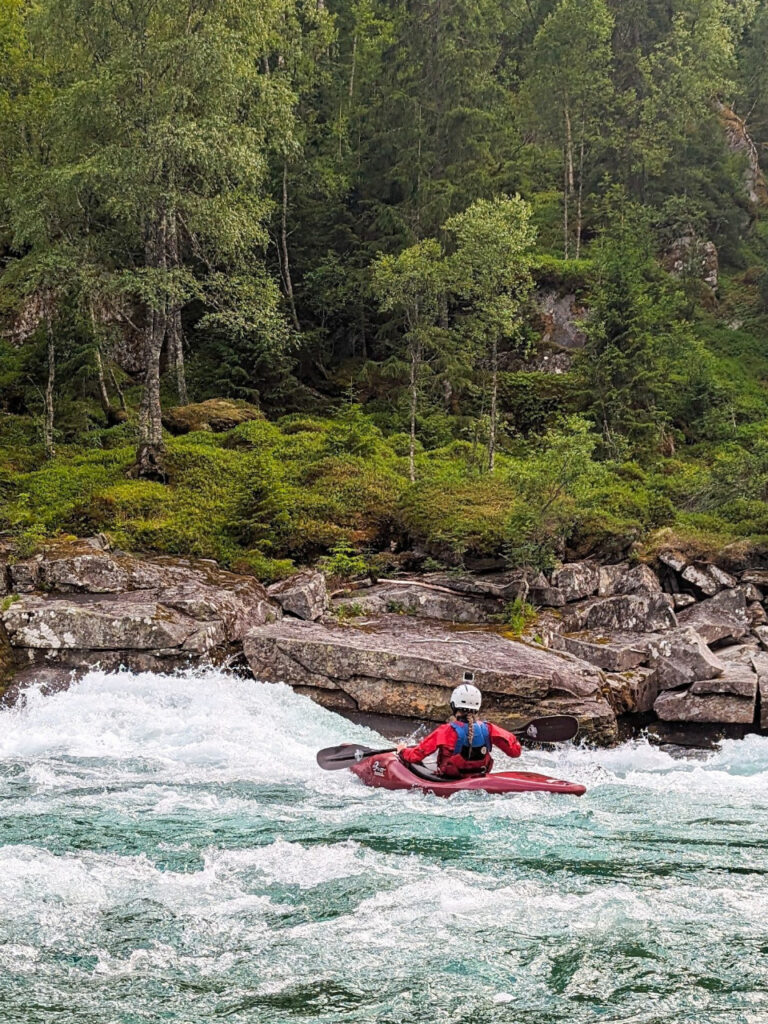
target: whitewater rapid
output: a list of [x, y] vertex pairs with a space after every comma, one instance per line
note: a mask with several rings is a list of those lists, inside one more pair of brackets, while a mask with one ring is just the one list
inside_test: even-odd
[[525, 753], [523, 766], [587, 784], [585, 797], [459, 795], [450, 799], [367, 789], [348, 772], [322, 773], [315, 764], [316, 749], [352, 739], [379, 745], [382, 739], [284, 688], [210, 671], [173, 676], [93, 672], [65, 692], [47, 696], [31, 689], [24, 706], [0, 712], [0, 1021], [4, 1024], [208, 1024], [213, 1021], [305, 1024], [309, 1022], [469, 1024], [573, 1022], [577, 1024], [768, 1024], [768, 738], [750, 736], [701, 759], [676, 759], [640, 740], [605, 752], [570, 746], [555, 753]]

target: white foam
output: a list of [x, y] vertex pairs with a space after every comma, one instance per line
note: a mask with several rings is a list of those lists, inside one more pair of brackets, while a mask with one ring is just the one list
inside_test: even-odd
[[[703, 761], [677, 760], [642, 739], [605, 752], [570, 745], [551, 752], [527, 752], [520, 761], [499, 758], [498, 768], [525, 768], [588, 783], [588, 793], [580, 799], [529, 793], [511, 798], [466, 793], [450, 800], [366, 788], [348, 772], [322, 773], [315, 763], [316, 749], [344, 741], [383, 742], [375, 734], [322, 709], [290, 690], [209, 671], [170, 676], [93, 672], [66, 691], [46, 698], [33, 690], [25, 707], [0, 714], [1, 826], [13, 839], [0, 848], [0, 999], [4, 995], [2, 975], [41, 981], [62, 1000], [76, 1001], [82, 983], [97, 980], [113, 1001], [128, 991], [125, 1015], [155, 1012], [143, 1005], [149, 978], [164, 992], [181, 976], [191, 982], [167, 1003], [173, 1024], [202, 1024], [215, 1012], [194, 1002], [201, 977], [211, 979], [216, 992], [239, 991], [247, 1003], [254, 992], [290, 995], [298, 984], [321, 991], [326, 981], [366, 995], [359, 1019], [376, 1019], [378, 999], [389, 999], [380, 1019], [416, 1019], [401, 993], [428, 984], [440, 1019], [464, 1019], [456, 991], [467, 997], [463, 1009], [497, 1006], [498, 1019], [508, 1019], [504, 1003], [523, 1001], [533, 1019], [550, 998], [554, 965], [564, 958], [579, 961], [555, 998], [611, 1000], [618, 985], [612, 964], [622, 945], [663, 950], [674, 976], [693, 975], [704, 935], [709, 955], [753, 944], [768, 915], [768, 874], [763, 832], [768, 799], [768, 738], [726, 743]], [[618, 995], [615, 1019], [647, 1019], [627, 1012]], [[87, 966], [67, 961], [74, 950]], [[661, 977], [665, 962], [652, 961]]]

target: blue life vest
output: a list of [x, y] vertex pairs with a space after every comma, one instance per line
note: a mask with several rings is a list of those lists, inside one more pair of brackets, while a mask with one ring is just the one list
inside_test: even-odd
[[461, 755], [465, 760], [482, 760], [491, 752], [492, 746], [489, 728], [486, 721], [476, 721], [473, 728], [472, 747], [468, 747], [469, 733], [469, 723], [454, 720], [451, 724], [458, 736], [452, 753]]

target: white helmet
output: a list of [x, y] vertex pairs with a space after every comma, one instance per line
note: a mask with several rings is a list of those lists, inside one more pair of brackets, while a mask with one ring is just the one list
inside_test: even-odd
[[473, 685], [464, 683], [454, 689], [452, 693], [450, 702], [451, 708], [455, 711], [459, 709], [471, 711], [477, 711], [481, 708], [482, 696], [481, 691]]

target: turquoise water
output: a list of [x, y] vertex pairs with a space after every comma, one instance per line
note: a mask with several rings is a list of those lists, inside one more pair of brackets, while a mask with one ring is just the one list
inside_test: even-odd
[[313, 761], [317, 748], [345, 741], [377, 738], [283, 688], [210, 673], [173, 677], [93, 673], [66, 692], [45, 698], [33, 691], [25, 708], [0, 713], [0, 1020], [5, 1024], [208, 1024], [213, 1021], [472, 1024], [582, 1022], [767, 1024], [768, 1013], [768, 739], [753, 736], [700, 760], [676, 760], [642, 742], [598, 752], [573, 748], [524, 756], [526, 766], [584, 782], [590, 789], [582, 799], [531, 794], [507, 798], [465, 793], [450, 800], [366, 789], [349, 772], [322, 773]]

